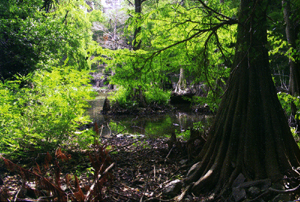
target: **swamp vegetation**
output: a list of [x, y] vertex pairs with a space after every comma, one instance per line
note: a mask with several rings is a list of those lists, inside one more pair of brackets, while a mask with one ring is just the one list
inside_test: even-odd
[[237, 201], [289, 201], [300, 199], [300, 159], [299, 138], [300, 110], [300, 58], [299, 54], [300, 32], [300, 3], [296, 0], [271, 1], [261, 0], [222, 1], [182, 0], [93, 1], [77, 0], [30, 0], [14, 1], [0, 1], [0, 189], [0, 201]]

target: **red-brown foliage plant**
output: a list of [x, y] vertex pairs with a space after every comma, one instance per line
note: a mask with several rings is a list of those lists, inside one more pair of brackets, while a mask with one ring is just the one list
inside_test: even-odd
[[[22, 189], [28, 192], [34, 193], [33, 198], [50, 198], [54, 201], [78, 201], [82, 202], [87, 201], [103, 201], [103, 189], [106, 185], [106, 183], [112, 176], [110, 172], [114, 165], [112, 162], [107, 150], [102, 146], [95, 144], [95, 149], [93, 153], [89, 153], [89, 157], [92, 165], [95, 171], [94, 182], [90, 185], [86, 185], [80, 188], [80, 182], [76, 175], [74, 177], [74, 186], [72, 186], [72, 178], [70, 174], [66, 174], [65, 179], [61, 175], [61, 167], [63, 163], [67, 163], [71, 156], [66, 154], [59, 148], [55, 151], [55, 158], [52, 158], [49, 152], [45, 153], [44, 170], [36, 163], [35, 167], [31, 169], [26, 169], [1, 156], [6, 166], [11, 172], [15, 172], [19, 174], [23, 181]], [[1, 201], [8, 201], [10, 196], [5, 187], [1, 185], [0, 190], [0, 197]], [[16, 194], [14, 200], [21, 199], [24, 197], [28, 198], [28, 196], [23, 196]], [[26, 183], [33, 181], [36, 187], [31, 187]], [[64, 184], [67, 186], [62, 186]]]

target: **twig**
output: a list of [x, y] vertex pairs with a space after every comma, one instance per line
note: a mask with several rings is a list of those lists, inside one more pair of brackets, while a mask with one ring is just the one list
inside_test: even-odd
[[92, 185], [89, 190], [84, 201], [85, 202], [89, 201], [90, 199], [91, 193], [93, 190], [98, 181], [104, 176], [114, 167], [115, 163], [113, 163], [107, 168], [106, 169], [102, 174], [99, 174], [97, 178]]
[[101, 133], [100, 131], [99, 137], [101, 137], [103, 133], [103, 129], [104, 127], [102, 123], [101, 129]]
[[297, 187], [290, 189], [282, 190], [278, 190], [270, 187], [264, 192], [255, 198], [249, 201], [249, 202], [253, 202], [258, 200], [260, 198], [269, 193], [270, 191], [278, 193], [286, 193], [295, 191], [300, 187], [300, 183]]
[[108, 127], [110, 131], [110, 135], [109, 135], [111, 138], [112, 132], [110, 126], [109, 128], [109, 123], [107, 121], [107, 127]]
[[181, 195], [178, 196], [174, 198], [174, 201], [178, 202], [176, 201], [182, 201], [184, 197], [191, 187], [191, 185], [188, 185], [181, 194]]
[[15, 194], [13, 200], [11, 201], [16, 202], [18, 200], [18, 196], [20, 192], [23, 188], [24, 187], [24, 183], [25, 183], [23, 179], [22, 180], [22, 184], [18, 190]]
[[214, 13], [228, 20], [231, 20], [236, 22], [237, 24], [238, 21], [234, 19], [224, 15], [225, 14], [222, 14], [213, 9], [205, 4], [202, 0], [198, 0], [202, 5], [205, 9], [209, 10]]
[[153, 197], [149, 198], [143, 201], [145, 202], [149, 201], [153, 201], [154, 199], [154, 201], [158, 200], [156, 201], [169, 202], [173, 200], [171, 199], [161, 199], [157, 197]]
[[147, 181], [147, 182], [145, 186], [144, 185], [144, 190], [140, 199], [139, 202], [143, 202], [143, 198], [144, 198], [146, 190], [147, 190], [148, 180]]
[[165, 159], [165, 162], [167, 160], [172, 151], [174, 147], [172, 147], [169, 152]]
[[298, 170], [293, 167], [292, 170], [298, 174], [300, 177], [300, 174]]
[[154, 172], [153, 170], [154, 174], [154, 182], [156, 179], [156, 169], [155, 165], [153, 165], [154, 167]]
[[144, 193], [143, 193], [139, 201], [142, 202], [143, 201]]
[[273, 192], [282, 193], [286, 193], [296, 191], [299, 187], [300, 189], [300, 184], [294, 188], [290, 189], [280, 190], [275, 189], [271, 187], [267, 190], [269, 190]]

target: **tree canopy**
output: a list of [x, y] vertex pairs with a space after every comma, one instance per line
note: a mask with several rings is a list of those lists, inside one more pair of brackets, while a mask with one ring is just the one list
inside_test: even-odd
[[93, 21], [102, 21], [101, 13], [96, 12], [87, 13], [88, 5], [83, 1], [62, 1], [58, 4], [56, 1], [30, 0], [27, 1], [3, 1], [0, 3], [1, 17], [1, 33], [0, 37], [1, 47], [0, 55], [2, 59], [0, 64], [1, 68], [1, 80], [12, 78], [16, 74], [26, 75], [36, 69], [45, 68], [58, 65], [70, 65], [79, 69], [88, 68], [90, 65], [90, 57], [95, 49], [95, 43], [92, 39], [91, 25]]
[[[93, 62], [91, 54], [99, 54], [103, 50], [92, 38], [92, 23], [103, 20], [102, 12], [98, 10], [88, 12], [89, 6], [83, 1], [71, 1], [25, 0], [23, 1], [0, 1], [0, 8], [0, 77], [1, 81], [0, 88], [0, 109], [1, 141], [0, 145], [1, 151], [8, 153], [17, 149], [28, 149], [29, 145], [37, 149], [52, 149], [58, 145], [62, 145], [81, 126], [91, 121], [85, 114], [88, 99], [92, 99], [95, 94], [91, 89], [89, 77], [90, 67]], [[87, 142], [92, 137], [87, 134]], [[48, 142], [43, 145], [43, 141]]]

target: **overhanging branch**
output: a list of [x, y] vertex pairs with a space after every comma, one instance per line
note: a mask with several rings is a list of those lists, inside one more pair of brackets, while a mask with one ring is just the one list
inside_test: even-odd
[[222, 14], [216, 11], [205, 4], [202, 0], [198, 0], [202, 5], [205, 9], [209, 10], [214, 13], [230, 21], [235, 21], [237, 24], [238, 21], [234, 19], [224, 15], [225, 14]]
[[[208, 40], [206, 40], [206, 44], [208, 42], [211, 37], [215, 34], [217, 30], [225, 25], [230, 25], [237, 24], [238, 22], [237, 20], [224, 16], [221, 14], [219, 14], [228, 20], [222, 20], [221, 23], [215, 24], [217, 23], [209, 24], [214, 26], [211, 27], [206, 29], [197, 29], [193, 28], [193, 30], [198, 31], [187, 38], [183, 40], [179, 41], [176, 42], [163, 48], [152, 53], [149, 57], [145, 58], [144, 63], [139, 69], [136, 69], [136, 72], [131, 76], [134, 76], [134, 74], [142, 71], [145, 67], [147, 63], [152, 61], [154, 57], [158, 56], [158, 55], [164, 51], [183, 43], [185, 43], [205, 33], [210, 32], [210, 36]], [[149, 72], [151, 68], [150, 67], [144, 72]], [[202, 0], [198, 0], [200, 1]]]
[[141, 69], [143, 69], [146, 63], [153, 58], [158, 55], [162, 52], [173, 47], [191, 40], [192, 39], [198, 36], [210, 31], [215, 32], [220, 28], [224, 26], [225, 25], [230, 25], [235, 24], [238, 22], [235, 20], [226, 20], [228, 21], [223, 21], [223, 22], [218, 24], [213, 27], [207, 29], [203, 29], [199, 30], [195, 33], [189, 37], [183, 40], [176, 42], [175, 43], [168, 46], [153, 53], [146, 59], [144, 64]]

